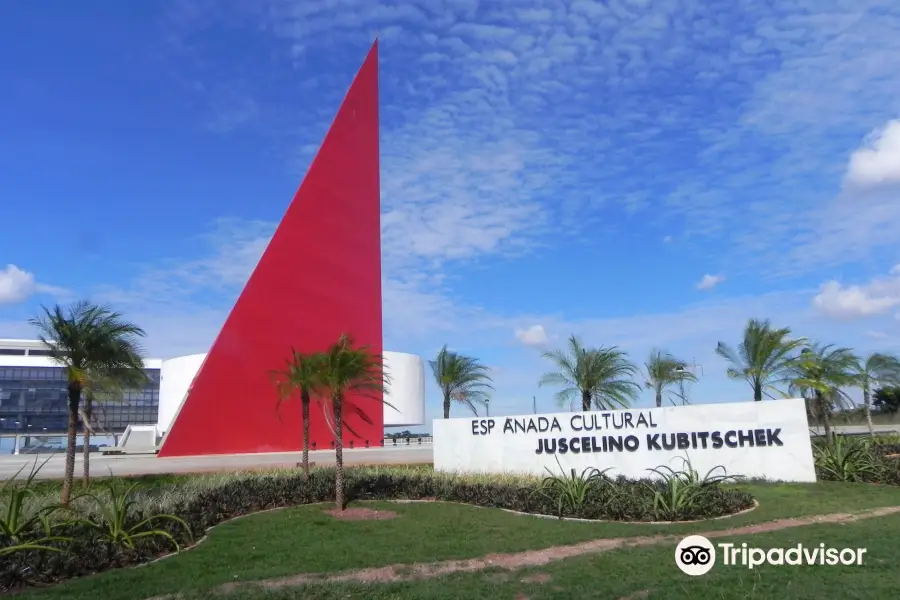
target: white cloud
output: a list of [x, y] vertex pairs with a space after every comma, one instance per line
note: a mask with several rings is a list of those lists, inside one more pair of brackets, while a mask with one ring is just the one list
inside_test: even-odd
[[813, 307], [822, 314], [837, 319], [855, 319], [885, 314], [900, 305], [900, 264], [891, 270], [891, 274], [886, 277], [878, 277], [863, 285], [844, 285], [835, 280], [826, 281], [820, 288], [819, 292], [813, 299]]
[[515, 337], [523, 344], [527, 346], [542, 346], [548, 342], [548, 337], [542, 325], [537, 324], [525, 329], [515, 329]]
[[[811, 334], [829, 337], [840, 324], [823, 324], [807, 314], [814, 291], [788, 297], [799, 304], [786, 313], [784, 297], [759, 297], [628, 319], [566, 323], [535, 315], [488, 315], [455, 302], [441, 277], [447, 263], [531, 250], [562, 230], [571, 238], [595, 239], [608, 232], [611, 210], [654, 227], [654, 240], [676, 231], [679, 247], [720, 238], [722, 251], [756, 258], [766, 271], [803, 271], [860, 257], [880, 244], [895, 244], [900, 208], [895, 195], [835, 197], [843, 176], [851, 171], [850, 151], [867, 130], [896, 116], [900, 76], [891, 59], [900, 51], [896, 9], [867, 0], [822, 6], [809, 0], [775, 6], [745, 1], [715, 15], [701, 2], [631, 3], [627, 9], [590, 0], [575, 0], [567, 9], [524, 2], [502, 13], [469, 0], [392, 2], [272, 0], [252, 16], [184, 3], [179, 20], [183, 45], [217, 20], [255, 29], [284, 43], [295, 66], [308, 65], [327, 52], [329, 71], [298, 83], [306, 107], [263, 105], [269, 76], [227, 66], [238, 82], [209, 81], [208, 89], [235, 90], [219, 110], [262, 129], [266, 118], [276, 113], [278, 140], [308, 162], [374, 33], [403, 31], [381, 46], [383, 98], [382, 164], [385, 337], [461, 330], [465, 345], [489, 330], [501, 345], [540, 322], [546, 336], [582, 332], [599, 344], [618, 340], [643, 353], [655, 344], [668, 344], [683, 354], [713, 347], [719, 336], [734, 340], [748, 317], [768, 315], [811, 328]], [[163, 337], [174, 335], [160, 315], [169, 311], [175, 328], [197, 326], [210, 341], [221, 318], [266, 243], [273, 225], [236, 223], [237, 230], [222, 234], [204, 258], [171, 261], [118, 293], [155, 300], [141, 308]], [[652, 170], [652, 165], [668, 165], [673, 150], [665, 140], [675, 140], [687, 166]], [[247, 90], [258, 91], [258, 111], [242, 111]], [[646, 93], [652, 85], [684, 85], [673, 94]], [[223, 77], [223, 71], [197, 69], [198, 78]], [[219, 304], [210, 309], [205, 293], [220, 291]], [[699, 288], [722, 281], [715, 275], [706, 275]], [[710, 97], [722, 98], [714, 107], [703, 101]], [[886, 136], [877, 141], [883, 156]]]
[[66, 290], [58, 287], [38, 283], [33, 273], [23, 270], [12, 264], [7, 264], [5, 268], [0, 271], [0, 304], [10, 304], [22, 302], [36, 294], [51, 294], [60, 296], [66, 294]]
[[[851, 147], [874, 126], [897, 118], [900, 75], [892, 58], [900, 53], [900, 9], [882, 0], [802, 0], [775, 4], [740, 1], [712, 14], [707, 4], [698, 1], [605, 3], [594, 0], [573, 0], [566, 6], [523, 0], [507, 11], [494, 10], [474, 0], [330, 0], [326, 1], [276, 0], [223, 10], [215, 4], [180, 1], [167, 24], [167, 34], [181, 51], [214, 24], [275, 40], [298, 67], [312, 64], [325, 51], [330, 60], [328, 73], [299, 78], [306, 104], [300, 117], [293, 106], [263, 106], [268, 76], [230, 63], [227, 71], [197, 68], [190, 80], [232, 77], [233, 81], [209, 81], [204, 89], [233, 91], [221, 112], [243, 117], [245, 90], [255, 90], [260, 100], [254, 126], [275, 115], [267, 127], [295, 151], [321, 136], [363, 52], [378, 32], [399, 33], [380, 46], [384, 92], [383, 179], [386, 227], [437, 261], [535, 248], [553, 222], [580, 241], [595, 238], [598, 228], [612, 228], [602, 203], [640, 222], [678, 229], [679, 247], [691, 238], [718, 241], [723, 252], [765, 267], [765, 276], [804, 273], [816, 267], [850, 262], [894, 241], [900, 210], [896, 197], [836, 198], [845, 169], [889, 182], [897, 125], [888, 125], [850, 160]], [[673, 143], [692, 167], [653, 169], [671, 157]], [[677, 91], [666, 95], [647, 93], [652, 82]], [[791, 240], [791, 250], [773, 249], [772, 239]], [[463, 234], [456, 244], [442, 229], [457, 227]], [[198, 43], [194, 59], [202, 67], [207, 49]]]
[[[709, 34], [718, 38], [724, 34], [731, 39], [731, 50], [695, 57], [710, 66], [698, 84], [713, 84], [717, 90], [735, 80], [720, 73], [723, 67], [741, 72], [742, 91], [734, 95], [736, 109], [711, 112], [698, 127], [698, 136], [707, 146], [697, 158], [697, 170], [679, 173], [676, 192], [665, 202], [683, 216], [688, 234], [718, 244], [723, 251], [769, 278], [808, 274], [816, 268], [844, 265], [873, 256], [894, 244], [900, 215], [897, 190], [843, 185], [856, 144], [872, 128], [897, 118], [900, 107], [900, 73], [890, 60], [900, 52], [900, 38], [895, 34], [900, 20], [900, 7], [877, 0], [861, 0], [857, 2], [799, 0], [774, 6], [744, 3], [741, 11], [753, 26], [750, 30], [710, 28]], [[777, 56], [778, 65], [773, 69], [766, 56]]]
[[702, 290], [708, 290], [714, 288], [725, 280], [725, 276], [719, 275], [705, 274], [700, 281], [696, 286], [697, 289]]
[[882, 331], [869, 330], [871, 331], [866, 331], [866, 335], [871, 338], [876, 339], [888, 339], [889, 335]]
[[24, 301], [35, 292], [36, 284], [35, 278], [33, 274], [22, 270], [12, 264], [8, 264], [0, 273], [0, 303], [15, 303]]
[[863, 146], [851, 155], [847, 175], [848, 183], [865, 187], [871, 187], [894, 183], [900, 183], [900, 119], [888, 122], [886, 126], [872, 133], [865, 141]]

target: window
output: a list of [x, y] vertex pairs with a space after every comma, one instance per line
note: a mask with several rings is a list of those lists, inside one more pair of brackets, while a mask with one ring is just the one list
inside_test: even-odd
[[[32, 424], [32, 430], [39, 426], [55, 433], [65, 431], [67, 408], [67, 386], [65, 370], [60, 367], [25, 368], [0, 366], [0, 418], [4, 419], [0, 428], [6, 431], [26, 431], [27, 424]], [[147, 371], [151, 379], [141, 388], [123, 391], [123, 397], [105, 402], [98, 402], [96, 413], [103, 427], [108, 430], [121, 432], [129, 424], [155, 424], [158, 417], [159, 394], [158, 369], [152, 369]]]
[[0, 348], [0, 355], [7, 356], [25, 356], [25, 349], [14, 349]]

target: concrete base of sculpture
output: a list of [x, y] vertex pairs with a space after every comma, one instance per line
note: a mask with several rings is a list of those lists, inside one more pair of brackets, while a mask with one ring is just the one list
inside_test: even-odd
[[157, 454], [159, 451], [159, 442], [161, 438], [158, 428], [154, 425], [128, 425], [125, 431], [119, 440], [118, 444], [114, 446], [103, 446], [99, 448], [100, 452], [105, 455], [120, 454]]

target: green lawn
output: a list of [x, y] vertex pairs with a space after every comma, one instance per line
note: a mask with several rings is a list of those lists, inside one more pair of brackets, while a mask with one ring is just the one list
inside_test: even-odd
[[[204, 591], [223, 583], [251, 581], [300, 573], [334, 572], [343, 570], [459, 558], [472, 558], [494, 553], [537, 549], [598, 538], [633, 536], [657, 533], [681, 534], [703, 530], [722, 529], [780, 518], [851, 511], [869, 508], [900, 505], [900, 488], [823, 482], [816, 484], [743, 484], [760, 501], [760, 509], [739, 517], [703, 523], [665, 526], [569, 522], [515, 515], [497, 510], [442, 503], [411, 504], [369, 503], [365, 505], [392, 510], [401, 515], [395, 520], [348, 522], [337, 520], [323, 513], [323, 505], [305, 506], [259, 514], [220, 525], [211, 532], [209, 539], [192, 551], [145, 567], [113, 571], [48, 589], [26, 593], [24, 598], [131, 600], [180, 591]], [[378, 596], [349, 588], [334, 588], [335, 599], [346, 591], [352, 597], [430, 597], [428, 593], [442, 593], [442, 584], [422, 583], [422, 595], [411, 596], [402, 586]], [[484, 578], [452, 579], [460, 594], [439, 597], [483, 597], [471, 594], [465, 586], [484, 586]], [[622, 550], [615, 554], [648, 555], [649, 566], [662, 555], [655, 550]], [[641, 580], [642, 568], [628, 567], [635, 581]], [[832, 526], [835, 536], [849, 526]], [[553, 569], [576, 569], [565, 562]], [[598, 557], [584, 560], [621, 560], [614, 557]], [[310, 598], [333, 596], [296, 596]]]
[[[840, 526], [814, 525], [773, 533], [729, 539], [762, 548], [794, 546], [799, 543], [812, 547], [824, 542], [832, 547], [868, 548], [863, 566], [764, 566], [749, 570], [745, 567], [717, 566], [706, 575], [693, 578], [682, 574], [674, 564], [674, 544], [645, 548], [633, 548], [573, 558], [544, 566], [510, 573], [497, 570], [447, 576], [416, 582], [393, 584], [341, 584], [315, 585], [264, 592], [258, 589], [244, 589], [228, 595], [229, 600], [458, 600], [567, 600], [573, 598], [604, 600], [689, 600], [701, 598], [724, 600], [769, 600], [787, 598], [794, 600], [820, 600], [834, 598], [844, 600], [896, 600], [900, 595], [900, 570], [896, 569], [897, 538], [900, 534], [900, 514]], [[209, 593], [190, 594], [190, 600], [227, 597]]]

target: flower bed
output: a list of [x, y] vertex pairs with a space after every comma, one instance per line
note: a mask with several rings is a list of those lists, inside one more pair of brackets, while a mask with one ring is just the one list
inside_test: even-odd
[[818, 479], [834, 481], [871, 483], [885, 485], [900, 485], [900, 460], [891, 457], [900, 452], [900, 445], [874, 442], [868, 437], [835, 436], [833, 444], [829, 446], [823, 443], [814, 447], [815, 464]]
[[[110, 491], [74, 501], [79, 517], [73, 520], [67, 511], [51, 511], [52, 536], [66, 539], [40, 542], [59, 551], [21, 549], [0, 557], [0, 589], [7, 590], [29, 583], [51, 583], [119, 567], [143, 563], [200, 539], [208, 529], [228, 519], [268, 509], [334, 500], [334, 469], [313, 469], [308, 481], [297, 471], [202, 477], [162, 489], [127, 490], [118, 482], [110, 482]], [[460, 476], [437, 473], [427, 468], [352, 468], [346, 470], [347, 497], [352, 500], [437, 499], [529, 513], [598, 520], [627, 521], [681, 521], [711, 518], [737, 513], [754, 505], [750, 493], [720, 485], [720, 480], [701, 478], [693, 471], [672, 472], [657, 479], [633, 480], [609, 477], [595, 470], [554, 477], [510, 477]], [[121, 528], [109, 523], [117, 519], [110, 507], [124, 499], [132, 504]], [[32, 542], [48, 537], [37, 521], [34, 527], [21, 535], [17, 543]], [[31, 497], [31, 511], [37, 503], [51, 501], [53, 497]], [[0, 548], [13, 546], [9, 539]], [[152, 531], [157, 533], [143, 536], [135, 535]]]

